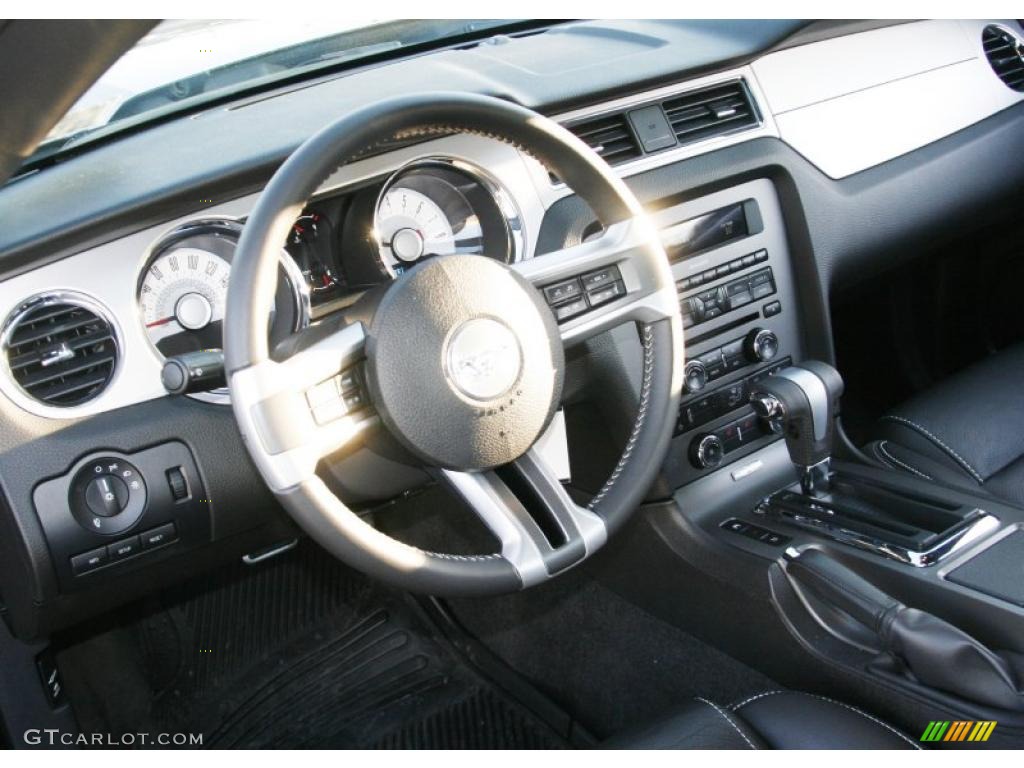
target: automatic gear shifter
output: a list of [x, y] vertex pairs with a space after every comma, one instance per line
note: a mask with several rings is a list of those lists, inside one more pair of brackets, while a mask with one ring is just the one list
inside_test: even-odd
[[784, 435], [791, 460], [799, 469], [802, 489], [807, 496], [820, 496], [828, 491], [830, 480], [830, 466], [839, 396], [843, 393], [843, 380], [836, 369], [820, 361], [806, 361], [800, 365], [788, 367], [758, 382], [751, 394], [751, 403], [756, 413], [767, 422], [772, 431]]

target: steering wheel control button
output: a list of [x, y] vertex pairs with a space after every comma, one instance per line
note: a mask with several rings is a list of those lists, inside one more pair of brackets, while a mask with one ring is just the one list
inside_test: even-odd
[[588, 292], [601, 287], [621, 280], [621, 275], [617, 266], [613, 265], [585, 274], [581, 277], [581, 281], [585, 290]]
[[367, 399], [358, 372], [354, 369], [349, 369], [306, 390], [306, 399], [315, 421], [319, 425], [323, 425], [366, 407]]
[[103, 517], [112, 517], [122, 512], [127, 505], [129, 496], [128, 487], [121, 478], [113, 475], [103, 474], [90, 480], [86, 487], [85, 496], [86, 504], [93, 514]]
[[547, 286], [543, 289], [545, 297], [548, 303], [552, 305], [556, 305], [568, 300], [573, 299], [581, 295], [583, 291], [577, 277]]
[[146, 506], [147, 496], [146, 484], [137, 468], [120, 458], [107, 456], [91, 460], [78, 471], [72, 480], [69, 495], [69, 505], [75, 518], [86, 530], [105, 535], [118, 534], [132, 527], [141, 516]]
[[107, 546], [108, 558], [112, 561], [121, 560], [132, 556], [138, 553], [141, 548], [140, 541], [138, 536], [131, 537], [114, 543]]
[[585, 298], [581, 297], [553, 308], [557, 322], [562, 322], [577, 316], [590, 309]]
[[625, 286], [620, 280], [604, 287], [591, 291], [587, 294], [590, 305], [594, 307], [607, 303], [626, 294]]
[[104, 565], [108, 562], [108, 556], [106, 547], [101, 547], [71, 557], [70, 560], [72, 572], [76, 576], [84, 575]]
[[589, 309], [609, 302], [626, 294], [626, 290], [619, 269], [615, 264], [543, 287], [544, 298], [552, 308], [557, 322], [562, 323], [579, 316]]
[[456, 329], [449, 342], [446, 363], [446, 375], [459, 392], [472, 399], [483, 402], [491, 401], [508, 393], [518, 380], [522, 369], [522, 355], [518, 340], [510, 328], [500, 321], [487, 317], [469, 319]]

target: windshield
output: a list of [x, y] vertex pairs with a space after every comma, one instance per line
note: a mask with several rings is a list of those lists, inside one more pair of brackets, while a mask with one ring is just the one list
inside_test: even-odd
[[303, 20], [166, 20], [157, 25], [102, 76], [53, 129], [26, 165], [101, 133], [107, 133], [150, 116], [177, 111], [227, 93], [335, 64], [430, 42], [456, 38], [511, 24], [510, 20], [343, 20], [318, 18]]

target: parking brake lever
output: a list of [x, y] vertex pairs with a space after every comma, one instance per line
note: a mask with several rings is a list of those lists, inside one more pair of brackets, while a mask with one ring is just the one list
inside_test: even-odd
[[1010, 710], [1024, 711], [1024, 655], [1008, 651], [994, 651], [962, 630], [930, 613], [906, 606], [821, 550], [807, 549], [800, 551], [791, 548], [785, 553], [787, 575], [793, 582], [810, 590], [820, 599], [845, 613], [876, 633], [884, 651], [897, 659], [919, 683], [978, 703]]

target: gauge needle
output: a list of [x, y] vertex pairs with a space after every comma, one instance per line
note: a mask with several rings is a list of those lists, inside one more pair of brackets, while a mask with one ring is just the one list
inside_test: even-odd
[[146, 324], [146, 327], [149, 328], [158, 326], [163, 325], [175, 319], [173, 315], [162, 319], [151, 322]]

